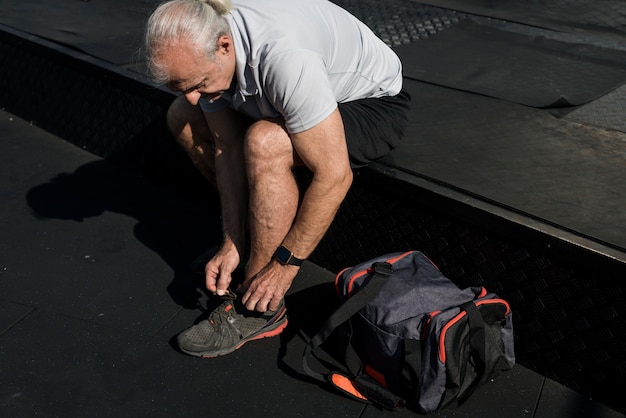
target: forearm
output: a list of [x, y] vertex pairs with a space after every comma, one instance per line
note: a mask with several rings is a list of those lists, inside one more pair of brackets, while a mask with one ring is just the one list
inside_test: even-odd
[[316, 127], [292, 136], [292, 141], [294, 148], [305, 164], [313, 173], [313, 179], [304, 196], [295, 220], [292, 227], [283, 240], [283, 244], [299, 258], [307, 258], [320, 242], [333, 220], [352, 183], [353, 174], [349, 162], [343, 125], [339, 111], [336, 109], [331, 115]]
[[[314, 250], [328, 229], [352, 182], [352, 173], [349, 161], [340, 113], [336, 110], [332, 115], [315, 127], [303, 132], [289, 136], [294, 150], [313, 174], [313, 178], [303, 197], [297, 210], [291, 211], [287, 220], [284, 215], [279, 220], [288, 221], [265, 249], [266, 256], [260, 269], [256, 265], [252, 272], [259, 271], [251, 276], [244, 283], [247, 289], [241, 300], [248, 309], [261, 311], [276, 310], [298, 272], [298, 267], [291, 265], [283, 265], [273, 259], [267, 265], [267, 260], [281, 243], [290, 250], [298, 258], [307, 258]], [[281, 195], [274, 195], [273, 199], [280, 199]], [[270, 205], [266, 210], [272, 210]], [[297, 195], [297, 190], [292, 192]]]
[[305, 193], [299, 210], [292, 227], [283, 241], [283, 245], [292, 251], [297, 258], [307, 258], [315, 249], [330, 226], [352, 183], [352, 171], [348, 169], [338, 173], [334, 173], [330, 176], [315, 175], [311, 184]]
[[[352, 178], [352, 172], [348, 169], [345, 175], [340, 176], [334, 181], [330, 182], [326, 180], [314, 179], [304, 195], [300, 208], [291, 228], [283, 240], [283, 244], [294, 253], [297, 258], [307, 258], [318, 244], [330, 225], [350, 186]], [[247, 290], [243, 296], [242, 301], [248, 309], [264, 312], [268, 310], [276, 310], [298, 272], [298, 267], [291, 265], [282, 265], [277, 260], [273, 260], [246, 284]]]

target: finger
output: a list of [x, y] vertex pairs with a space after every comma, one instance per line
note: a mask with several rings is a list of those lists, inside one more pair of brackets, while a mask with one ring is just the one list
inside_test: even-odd
[[271, 297], [264, 297], [258, 301], [255, 307], [255, 310], [262, 313], [266, 312], [271, 309], [269, 308], [271, 299]]
[[206, 287], [210, 292], [215, 293], [217, 290], [217, 283], [218, 273], [207, 265], [207, 267], [205, 271], [205, 277]]
[[270, 311], [277, 311], [280, 305], [282, 298], [278, 298], [274, 297], [275, 298], [272, 298], [269, 304], [268, 309]]
[[242, 302], [246, 308], [246, 309], [251, 310], [256, 310], [256, 306], [259, 300], [259, 298], [257, 297], [252, 293], [248, 290], [242, 299]]
[[216, 288], [216, 292], [219, 296], [223, 296], [226, 292], [231, 282], [232, 278], [231, 274], [223, 272], [223, 273], [219, 275], [217, 282]]
[[267, 301], [263, 302], [263, 294], [256, 288], [250, 287], [247, 291], [242, 298], [242, 302], [247, 309], [253, 311], [264, 312], [267, 307]]

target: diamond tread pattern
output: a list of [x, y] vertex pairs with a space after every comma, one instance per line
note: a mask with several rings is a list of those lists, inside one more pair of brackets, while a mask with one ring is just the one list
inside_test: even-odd
[[503, 237], [467, 224], [462, 220], [443, 215], [411, 204], [409, 199], [383, 195], [357, 184], [351, 190], [328, 233], [311, 259], [334, 272], [391, 251], [422, 250], [459, 287], [484, 286], [510, 302], [514, 313], [516, 355], [519, 363], [562, 384], [619, 408], [622, 401], [610, 395], [613, 383], [626, 374], [626, 342], [623, 337], [626, 333], [626, 300], [619, 277], [612, 277], [594, 270], [592, 266], [583, 267], [529, 248], [509, 237]]

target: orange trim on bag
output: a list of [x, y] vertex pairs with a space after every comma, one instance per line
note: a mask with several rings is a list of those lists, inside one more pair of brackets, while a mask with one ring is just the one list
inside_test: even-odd
[[383, 374], [379, 372], [371, 366], [369, 365], [365, 365], [365, 373], [367, 374], [375, 380], [382, 386], [386, 388], [388, 388], [388, 386], [385, 378]]
[[[353, 288], [354, 282], [356, 279], [366, 274], [372, 273], [373, 269], [371, 267], [364, 270], [358, 271], [360, 272], [355, 273], [348, 283], [346, 295], [350, 297]], [[392, 264], [401, 259], [416, 251], [411, 250], [390, 259], [383, 261], [387, 263]], [[338, 274], [336, 281], [336, 285], [338, 292], [339, 290], [337, 284], [339, 276]]]
[[490, 299], [477, 302], [477, 305], [493, 303], [499, 303], [503, 304], [506, 308], [505, 315], [506, 317], [509, 313], [510, 315], [511, 309], [509, 304], [506, 300], [495, 298], [497, 299]]
[[399, 260], [400, 259], [406, 257], [407, 255], [412, 253], [416, 251], [411, 250], [401, 254], [393, 258], [386, 260], [387, 263], [392, 264]]
[[[461, 311], [448, 322], [442, 329], [440, 334], [439, 345], [439, 360], [444, 364], [446, 360], [445, 343], [445, 339], [448, 329], [458, 322], [462, 318], [466, 315], [466, 311]], [[478, 306], [485, 304], [492, 304], [496, 303], [505, 305], [506, 309], [505, 314], [506, 317], [511, 312], [509, 303], [502, 299], [486, 299], [488, 300], [477, 301], [474, 303]]]
[[355, 280], [362, 276], [366, 275], [366, 274], [371, 272], [371, 271], [370, 267], [368, 269], [360, 271], [357, 273], [349, 280], [347, 288], [346, 296], [349, 297], [351, 296], [354, 283]]
[[426, 260], [428, 260], [436, 269], [440, 271], [440, 269], [436, 263], [427, 256], [428, 255], [423, 254]]
[[335, 283], [334, 283], [337, 294], [338, 295], [341, 297], [342, 293], [339, 288], [339, 279], [343, 273], [349, 269], [348, 267], [343, 269], [336, 275], [335, 279]]
[[335, 373], [331, 373], [330, 378], [332, 384], [339, 389], [356, 398], [366, 401], [369, 400], [357, 390], [354, 386], [351, 380], [345, 376]]
[[439, 360], [444, 364], [446, 360], [445, 343], [445, 337], [448, 329], [458, 322], [460, 319], [466, 315], [466, 311], [462, 311], [454, 317], [442, 328], [439, 341]]
[[441, 313], [441, 310], [437, 310], [430, 313], [426, 316], [426, 320], [423, 326], [422, 331], [422, 339], [426, 339], [429, 330], [430, 324], [431, 323], [433, 318], [440, 313]]

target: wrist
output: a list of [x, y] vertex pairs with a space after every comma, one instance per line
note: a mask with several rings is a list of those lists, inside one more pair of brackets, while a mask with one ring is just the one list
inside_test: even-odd
[[222, 249], [225, 250], [229, 251], [233, 250], [237, 251], [242, 257], [244, 254], [244, 246], [246, 244], [242, 241], [234, 239], [229, 235], [225, 234], [223, 240], [222, 245]]
[[273, 254], [272, 259], [277, 260], [280, 264], [284, 265], [301, 266], [304, 260], [297, 257], [293, 254], [293, 252], [283, 245], [280, 245]]

